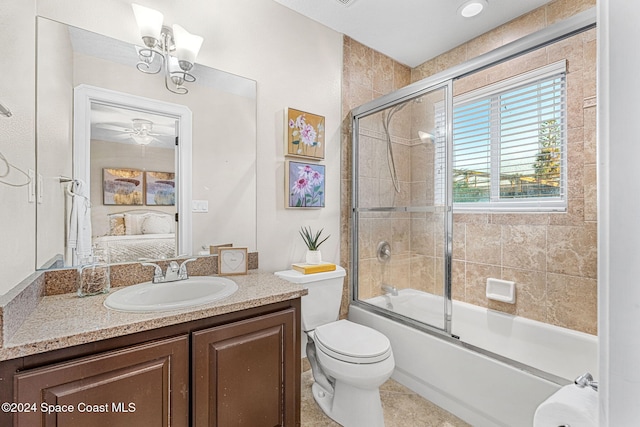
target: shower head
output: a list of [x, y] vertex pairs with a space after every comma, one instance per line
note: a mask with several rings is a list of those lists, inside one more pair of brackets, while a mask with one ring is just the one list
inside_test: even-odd
[[418, 132], [418, 136], [423, 144], [427, 144], [435, 142], [435, 138], [432, 134], [419, 130]]

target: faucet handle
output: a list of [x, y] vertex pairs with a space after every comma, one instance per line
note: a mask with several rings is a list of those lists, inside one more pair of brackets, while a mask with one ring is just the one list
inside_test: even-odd
[[161, 267], [157, 264], [149, 262], [142, 262], [141, 265], [144, 266], [149, 266], [154, 267], [154, 274], [153, 281], [155, 284], [158, 280], [163, 278], [163, 275]]
[[193, 261], [197, 261], [197, 258], [191, 258], [186, 260], [181, 263], [179, 269], [178, 274], [181, 279], [186, 279], [188, 278], [187, 271], [187, 264]]

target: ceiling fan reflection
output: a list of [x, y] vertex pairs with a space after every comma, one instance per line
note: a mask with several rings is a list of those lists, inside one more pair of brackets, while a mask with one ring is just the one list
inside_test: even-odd
[[119, 132], [122, 134], [117, 138], [131, 138], [138, 144], [143, 145], [147, 145], [153, 141], [158, 139], [154, 137], [162, 135], [162, 134], [152, 132], [153, 128], [153, 122], [149, 120], [135, 118], [137, 119], [132, 119], [132, 126], [129, 128], [107, 123], [98, 124], [97, 127], [108, 130]]

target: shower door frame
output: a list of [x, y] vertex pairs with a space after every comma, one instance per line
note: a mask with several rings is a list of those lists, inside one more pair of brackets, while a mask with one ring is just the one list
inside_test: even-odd
[[[445, 212], [443, 224], [444, 232], [444, 252], [443, 256], [444, 270], [444, 282], [443, 295], [444, 299], [443, 320], [443, 328], [415, 321], [409, 318], [403, 318], [404, 321], [420, 328], [425, 327], [451, 337], [452, 307], [451, 279], [452, 247], [452, 180], [448, 179], [452, 164], [451, 148], [452, 144], [452, 120], [448, 119], [452, 116], [453, 107], [452, 78], [422, 88], [407, 95], [389, 102], [385, 102], [379, 97], [380, 103], [372, 102], [371, 108], [354, 113], [352, 119], [352, 186], [353, 184], [351, 211], [352, 216], [351, 251], [352, 263], [351, 268], [352, 272], [351, 277], [352, 303], [365, 304], [358, 299], [358, 288], [355, 281], [359, 274], [358, 270], [359, 248], [358, 244], [359, 214], [363, 212], [426, 212], [426, 208], [417, 207], [413, 208], [408, 206], [398, 207], [359, 208], [358, 202], [359, 198], [358, 166], [359, 152], [358, 136], [359, 130], [359, 120], [368, 116], [411, 101], [425, 95], [442, 90], [445, 91], [444, 101], [446, 121], [445, 154], [445, 170], [444, 202]], [[367, 308], [384, 315], [388, 315], [384, 309], [379, 309], [375, 306], [367, 304]]]
[[[351, 299], [350, 304], [356, 305], [364, 309], [439, 336], [484, 354], [489, 352], [462, 342], [455, 336], [451, 334], [452, 310], [451, 279], [451, 261], [453, 224], [451, 203], [452, 197], [452, 171], [451, 162], [453, 94], [452, 90], [453, 81], [572, 36], [596, 26], [596, 8], [594, 7], [576, 15], [467, 61], [364, 104], [351, 110], [352, 120], [352, 159], [351, 240], [351, 272], [350, 279]], [[447, 128], [446, 157], [447, 170], [445, 195], [447, 210], [445, 230], [445, 287], [444, 291], [445, 309], [444, 330], [391, 312], [382, 308], [358, 300], [358, 195], [358, 141], [359, 119], [413, 99], [443, 86], [449, 86], [446, 101]], [[521, 366], [518, 362], [495, 355], [499, 359], [504, 359], [512, 365]]]

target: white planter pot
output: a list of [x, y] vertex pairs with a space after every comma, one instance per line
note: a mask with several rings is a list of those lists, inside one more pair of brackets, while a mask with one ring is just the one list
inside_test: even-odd
[[319, 264], [322, 262], [321, 251], [318, 250], [314, 251], [308, 250], [306, 253], [306, 263], [309, 264]]

